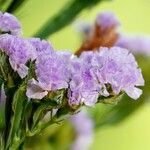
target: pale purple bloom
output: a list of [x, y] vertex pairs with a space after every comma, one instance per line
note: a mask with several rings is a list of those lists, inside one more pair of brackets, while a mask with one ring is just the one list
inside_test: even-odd
[[50, 42], [49, 44], [49, 42], [45, 40], [41, 40], [40, 38], [29, 38], [28, 40], [32, 45], [35, 49], [36, 51], [36, 57], [38, 57], [38, 55], [43, 55], [41, 54], [42, 52], [44, 56], [45, 55], [47, 55], [45, 54], [49, 55], [54, 52], [53, 48], [51, 44]]
[[97, 73], [97, 77], [99, 78], [99, 81], [105, 84], [110, 84], [114, 93], [118, 95], [121, 91], [125, 91], [131, 98], [136, 99], [142, 94], [142, 90], [138, 89], [137, 90], [137, 86], [143, 86], [144, 84], [144, 80], [142, 76], [141, 71], [138, 67], [137, 63], [135, 60], [134, 56], [127, 50], [122, 48], [117, 47], [113, 47], [109, 49], [103, 48], [101, 48], [99, 54], [100, 56], [105, 58], [104, 63], [104, 64]]
[[1, 11], [0, 13], [0, 31], [2, 32], [6, 32], [7, 34], [7, 32], [13, 35], [18, 36], [22, 34], [21, 25], [17, 18], [14, 16], [8, 13], [4, 13], [4, 15]]
[[68, 96], [69, 98], [69, 104], [71, 105], [75, 105], [84, 104], [89, 106], [93, 106], [97, 101], [98, 97], [98, 90], [99, 92], [101, 88], [101, 84], [100, 86], [97, 81], [94, 77], [94, 75], [90, 67], [83, 62], [80, 58], [74, 58], [76, 59], [72, 60], [71, 73], [72, 73], [71, 80], [69, 86]]
[[85, 111], [81, 110], [79, 113], [72, 116], [71, 116], [70, 120], [76, 131], [77, 135], [77, 136], [73, 144], [72, 145], [71, 149], [74, 150], [88, 150], [91, 144], [92, 144], [93, 138], [94, 123], [90, 117]]
[[35, 57], [35, 50], [31, 44], [25, 39], [17, 37], [12, 35], [6, 34], [0, 36], [0, 49], [4, 52], [9, 56], [9, 60], [10, 64], [14, 71], [17, 71], [20, 77], [23, 78], [28, 74], [28, 66], [27, 68], [26, 63], [31, 59], [33, 60]]
[[120, 23], [118, 19], [113, 12], [107, 11], [103, 11], [105, 12], [102, 12], [97, 15], [96, 22], [101, 28], [102, 26], [102, 29], [107, 29], [111, 27], [116, 27], [120, 25]]
[[110, 85], [112, 89], [114, 95], [118, 95], [121, 91], [125, 91], [131, 98], [136, 99], [142, 94], [142, 90], [138, 89], [137, 86], [143, 86], [144, 84], [144, 80], [141, 73], [141, 70], [139, 69], [134, 57], [128, 50], [118, 47], [114, 47], [109, 49], [104, 47], [100, 48], [99, 52], [83, 52], [78, 60], [77, 57], [72, 63], [72, 77], [69, 86], [69, 93], [68, 91], [69, 103], [71, 105], [75, 105], [84, 104], [89, 106], [93, 106], [97, 101], [99, 96], [101, 95], [106, 97], [110, 95], [110, 94], [106, 87]]
[[54, 52], [54, 53], [44, 55], [43, 53], [37, 57], [36, 62], [36, 68], [35, 70], [37, 78], [37, 81], [34, 80], [36, 79], [32, 79], [29, 83], [29, 85], [27, 89], [27, 96], [30, 98], [42, 99], [43, 97], [47, 95], [49, 91], [55, 91], [60, 89], [64, 89], [68, 88], [68, 85], [70, 77], [70, 73], [68, 65], [68, 60], [71, 56], [71, 55], [69, 56], [65, 53]]
[[128, 49], [135, 54], [141, 54], [145, 55], [150, 56], [150, 37], [143, 36], [137, 35], [130, 35], [120, 34], [118, 39], [115, 45], [121, 47]]

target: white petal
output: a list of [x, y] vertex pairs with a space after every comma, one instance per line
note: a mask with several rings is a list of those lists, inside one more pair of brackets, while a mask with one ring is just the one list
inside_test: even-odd
[[142, 93], [142, 90], [138, 88], [134, 87], [129, 87], [125, 89], [126, 94], [132, 98], [136, 100], [137, 99], [139, 98]]
[[34, 99], [41, 99], [47, 95], [48, 93], [48, 92], [43, 90], [39, 85], [39, 83], [35, 80], [33, 79], [29, 81], [26, 94], [27, 96], [28, 97]]
[[28, 73], [28, 67], [23, 64], [19, 65], [19, 66], [17, 70], [18, 73], [21, 78], [27, 77], [26, 76]]

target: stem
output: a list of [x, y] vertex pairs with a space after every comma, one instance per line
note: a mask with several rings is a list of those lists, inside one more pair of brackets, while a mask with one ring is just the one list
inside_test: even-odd
[[3, 68], [1, 64], [0, 65], [0, 70], [2, 74], [2, 76], [3, 76], [5, 81], [7, 81], [7, 78], [6, 73], [5, 73]]
[[10, 146], [9, 150], [23, 150], [24, 148], [24, 143], [26, 136], [23, 136], [23, 137], [14, 143], [12, 144], [14, 145]]

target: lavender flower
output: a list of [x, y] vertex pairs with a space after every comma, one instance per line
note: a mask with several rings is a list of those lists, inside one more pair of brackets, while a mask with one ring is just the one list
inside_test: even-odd
[[120, 34], [118, 39], [115, 45], [118, 46], [129, 49], [132, 52], [136, 54], [142, 54], [148, 56], [150, 56], [150, 37], [143, 36], [133, 35], [131, 36], [123, 34]]
[[36, 50], [36, 57], [38, 57], [38, 55], [42, 55], [39, 53], [44, 53], [47, 54], [45, 53], [49, 54], [53, 52], [53, 48], [51, 44], [52, 43], [47, 42], [46, 40], [42, 40], [39, 38], [29, 38], [28, 40]]
[[20, 23], [16, 17], [8, 13], [4, 13], [4, 15], [1, 11], [0, 13], [0, 32], [4, 32], [9, 33], [10, 31], [10, 34], [17, 36], [21, 35], [22, 33], [21, 27]]
[[97, 73], [97, 76], [100, 82], [111, 85], [112, 89], [115, 94], [119, 94], [121, 91], [125, 91], [131, 98], [136, 99], [142, 94], [142, 90], [139, 89], [135, 86], [143, 86], [144, 84], [144, 80], [141, 73], [141, 70], [139, 69], [134, 57], [128, 50], [122, 48], [116, 47], [114, 47], [109, 49], [103, 48], [101, 48], [100, 51], [99, 55], [104, 58], [104, 62], [100, 69]]
[[101, 28], [102, 26], [102, 29], [108, 29], [112, 27], [116, 27], [120, 25], [120, 23], [118, 19], [114, 14], [113, 12], [107, 11], [103, 11], [105, 12], [101, 12], [101, 13], [97, 15], [96, 22]]
[[32, 45], [26, 40], [22, 38], [17, 37], [12, 35], [6, 34], [0, 36], [0, 50], [6, 53], [9, 57], [9, 61], [11, 66], [14, 70], [15, 71], [17, 71], [21, 78], [24, 78], [28, 73], [28, 67], [26, 65], [27, 61], [35, 58], [35, 51]]
[[81, 110], [79, 113], [73, 116], [71, 116], [70, 120], [76, 131], [77, 135], [76, 139], [71, 148], [73, 150], [85, 150], [89, 149], [90, 145], [92, 144], [93, 138], [94, 122], [92, 120], [85, 111]]
[[[107, 48], [100, 48], [99, 52], [83, 52], [80, 57], [80, 60], [76, 60], [72, 62], [72, 75], [68, 97], [69, 97], [69, 104], [71, 105], [75, 105], [84, 104], [89, 106], [93, 106], [97, 101], [99, 96], [102, 95], [106, 97], [113, 94], [113, 95], [117, 95], [122, 91], [126, 92], [131, 98], [136, 99], [142, 94], [142, 90], [138, 89], [137, 86], [141, 86], [144, 85], [144, 80], [141, 73], [141, 70], [139, 69], [134, 57], [128, 50], [122, 48], [116, 47], [114, 47], [109, 49]], [[112, 91], [109, 91], [106, 87], [111, 86]]]
[[45, 56], [42, 52], [42, 55], [38, 55], [36, 62], [36, 70], [35, 70], [37, 78], [37, 82], [35, 79], [32, 79], [29, 83], [27, 90], [27, 95], [29, 98], [40, 99], [41, 99], [48, 94], [49, 91], [55, 91], [61, 89], [68, 88], [68, 84], [70, 76], [69, 68], [67, 63], [68, 61], [68, 57], [71, 57], [71, 55], [64, 53], [55, 52], [48, 55], [46, 54]]
[[98, 83], [97, 82], [94, 78], [93, 73], [88, 65], [86, 65], [80, 60], [76, 60], [72, 62], [72, 67], [71, 72], [72, 70], [72, 76], [71, 81], [69, 85], [70, 88], [69, 89], [68, 95], [69, 99], [69, 104], [72, 105], [78, 105], [83, 103], [84, 104], [89, 106], [93, 106], [96, 102], [98, 98], [98, 92], [100, 88]]

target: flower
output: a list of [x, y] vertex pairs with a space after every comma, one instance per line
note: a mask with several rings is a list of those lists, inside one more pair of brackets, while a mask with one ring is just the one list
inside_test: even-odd
[[24, 78], [28, 73], [28, 66], [27, 68], [26, 63], [31, 59], [33, 60], [35, 57], [35, 50], [31, 44], [25, 39], [11, 35], [7, 34], [5, 34], [0, 36], [0, 47], [1, 51], [5, 52], [9, 57], [9, 60], [10, 64], [14, 71], [18, 71], [17, 72], [21, 78]]
[[79, 58], [79, 61], [76, 57], [72, 62], [72, 77], [69, 86], [70, 88], [68, 94], [69, 99], [69, 103], [71, 106], [74, 105], [84, 104], [89, 106], [93, 106], [98, 100], [98, 97], [102, 95], [103, 96], [107, 97], [110, 95], [117, 95], [121, 93], [123, 91], [129, 96], [134, 99], [137, 99], [142, 94], [142, 90], [136, 87], [139, 86], [143, 86], [144, 84], [144, 80], [142, 76], [141, 70], [139, 69], [134, 57], [127, 49], [125, 49], [118, 47], [114, 47], [110, 48], [102, 47], [96, 52], [83, 52]]
[[93, 72], [91, 70], [89, 66], [84, 64], [81, 60], [79, 61], [74, 60], [72, 63], [72, 67], [71, 72], [72, 72], [71, 81], [70, 81], [68, 94], [69, 100], [69, 104], [72, 105], [79, 105], [83, 103], [84, 104], [89, 106], [93, 106], [96, 102], [98, 98], [98, 94], [99, 88], [100, 88], [98, 83], [94, 78]]
[[47, 42], [46, 40], [42, 40], [39, 38], [29, 38], [28, 40], [32, 45], [35, 49], [36, 51], [36, 57], [38, 57], [38, 55], [43, 55], [40, 53], [45, 53], [45, 55], [48, 54], [52, 53], [54, 51], [52, 46], [51, 43]]
[[4, 13], [4, 15], [1, 11], [0, 13], [0, 32], [2, 32], [9, 33], [13, 35], [18, 36], [22, 34], [21, 24], [20, 23], [16, 17], [8, 13]]
[[143, 36], [137, 35], [132, 35], [120, 34], [118, 39], [115, 45], [120, 47], [128, 49], [135, 54], [142, 54], [148, 56], [150, 56], [150, 37]]
[[144, 80], [142, 76], [141, 71], [138, 67], [137, 63], [135, 60], [134, 56], [126, 49], [125, 49], [118, 47], [113, 47], [109, 49], [107, 48], [101, 48], [99, 54], [103, 58], [105, 62], [97, 73], [97, 77], [99, 78], [99, 81], [105, 84], [110, 84], [114, 93], [118, 95], [121, 91], [125, 91], [127, 95], [134, 99], [137, 99], [142, 94], [142, 90], [138, 89], [137, 86], [143, 86], [144, 84]]
[[72, 116], [71, 116], [70, 120], [76, 131], [77, 135], [77, 136], [74, 142], [71, 147], [72, 150], [78, 150], [82, 149], [83, 150], [87, 150], [92, 143], [93, 139], [94, 122], [92, 120], [88, 115], [86, 111], [81, 110], [79, 113]]
[[36, 62], [36, 70], [35, 70], [37, 78], [37, 82], [35, 79], [30, 80], [29, 85], [28, 83], [27, 93], [26, 93], [29, 98], [37, 99], [41, 99], [48, 94], [49, 91], [55, 91], [60, 89], [64, 89], [68, 88], [69, 79], [70, 77], [70, 73], [68, 65], [68, 58], [72, 57], [71, 56], [69, 53], [55, 52], [54, 53], [46, 54], [46, 55], [43, 53], [37, 57]]
[[96, 23], [103, 29], [108, 29], [112, 27], [116, 27], [120, 25], [120, 23], [118, 19], [114, 14], [114, 13], [109, 11], [106, 11], [99, 13], [96, 18]]

